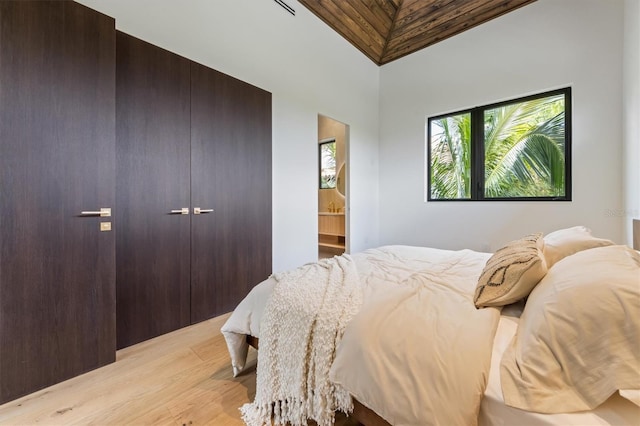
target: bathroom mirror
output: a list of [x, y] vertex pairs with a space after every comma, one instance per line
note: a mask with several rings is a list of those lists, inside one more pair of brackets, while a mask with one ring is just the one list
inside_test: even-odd
[[319, 146], [319, 157], [320, 163], [319, 167], [320, 171], [320, 189], [331, 189], [336, 188], [337, 179], [336, 162], [336, 142], [334, 138], [332, 140], [320, 143]]
[[343, 163], [340, 168], [337, 177], [337, 182], [336, 187], [341, 196], [345, 196], [345, 164]]

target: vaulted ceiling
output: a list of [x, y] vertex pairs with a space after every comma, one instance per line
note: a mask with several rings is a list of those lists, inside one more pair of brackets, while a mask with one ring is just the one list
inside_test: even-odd
[[530, 3], [536, 0], [298, 0], [306, 7], [377, 64], [382, 65], [460, 33]]

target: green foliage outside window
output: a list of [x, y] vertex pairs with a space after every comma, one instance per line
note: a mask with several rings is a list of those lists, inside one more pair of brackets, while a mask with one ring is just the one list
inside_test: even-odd
[[478, 108], [463, 112], [429, 119], [429, 200], [465, 200], [518, 199], [569, 200], [569, 140], [567, 112], [569, 112], [570, 89], [563, 90], [509, 102]]
[[320, 153], [320, 189], [329, 189], [336, 188], [337, 179], [336, 168], [336, 144], [335, 140], [324, 142], [319, 145]]

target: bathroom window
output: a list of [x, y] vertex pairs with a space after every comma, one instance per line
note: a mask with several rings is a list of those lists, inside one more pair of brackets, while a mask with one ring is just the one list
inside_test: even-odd
[[337, 182], [336, 157], [336, 142], [334, 138], [330, 140], [321, 142], [319, 145], [320, 175], [320, 189], [331, 189], [336, 188]]
[[427, 118], [427, 201], [451, 200], [552, 200], [571, 201], [571, 88], [564, 88], [559, 90], [474, 108], [468, 110]]

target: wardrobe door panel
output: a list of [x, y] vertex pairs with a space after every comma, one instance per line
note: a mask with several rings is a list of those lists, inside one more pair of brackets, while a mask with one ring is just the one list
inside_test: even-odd
[[114, 20], [77, 3], [69, 1], [0, 1], [0, 402], [5, 402], [109, 363], [115, 361], [115, 235], [113, 231], [100, 232], [100, 222], [112, 222], [112, 217], [82, 216], [81, 211], [95, 211], [102, 207], [115, 208], [115, 33]]
[[248, 84], [198, 64], [192, 63], [191, 79], [192, 155], [191, 159], [192, 187], [192, 206], [214, 211], [192, 216], [191, 265], [191, 322], [195, 323], [233, 310], [254, 285], [267, 278], [271, 271], [271, 179], [271, 94]]
[[123, 33], [117, 32], [117, 215], [119, 226], [117, 237], [117, 346], [122, 348], [176, 329], [188, 325], [190, 320], [190, 216], [170, 212], [190, 207], [190, 64], [186, 59]]

